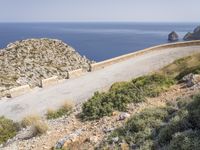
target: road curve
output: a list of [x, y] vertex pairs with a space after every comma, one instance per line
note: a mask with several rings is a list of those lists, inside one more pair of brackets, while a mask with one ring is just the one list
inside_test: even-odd
[[113, 82], [128, 80], [157, 70], [170, 63], [176, 59], [186, 56], [190, 55], [194, 53], [200, 52], [200, 46], [187, 46], [185, 47], [167, 48], [160, 50], [153, 51], [139, 55], [133, 58], [114, 64], [103, 69], [92, 72], [87, 73], [77, 78], [73, 79], [69, 79], [57, 85], [45, 89], [39, 88], [35, 89], [31, 92], [21, 96], [15, 98], [7, 99], [0, 100], [0, 116], [3, 115], [8, 118], [18, 121], [24, 117], [31, 114], [38, 114], [43, 115], [48, 108], [57, 108], [62, 105], [63, 102], [67, 100], [72, 100], [77, 103], [83, 102], [93, 95], [94, 92], [105, 88], [110, 86]]

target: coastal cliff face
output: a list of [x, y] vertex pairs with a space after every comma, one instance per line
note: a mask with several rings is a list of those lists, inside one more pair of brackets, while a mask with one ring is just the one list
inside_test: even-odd
[[187, 40], [185, 41], [190, 40], [199, 40], [200, 38], [200, 26], [199, 26], [195, 28], [193, 32], [193, 33], [188, 32], [184, 37], [184, 40]]
[[57, 76], [61, 78], [67, 78], [67, 72], [70, 71], [81, 68], [86, 69], [90, 66], [88, 65], [94, 62], [88, 60], [84, 55], [83, 57], [73, 49], [73, 48], [59, 40], [51, 39], [27, 39], [29, 40], [18, 41], [14, 43], [9, 44], [5, 49], [0, 50], [0, 92], [8, 89], [22, 85], [28, 84], [31, 86], [37, 86], [40, 82], [40, 80], [54, 76]]

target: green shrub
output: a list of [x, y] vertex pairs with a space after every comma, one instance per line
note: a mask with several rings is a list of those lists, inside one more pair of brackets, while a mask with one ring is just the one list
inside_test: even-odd
[[94, 96], [86, 102], [83, 104], [82, 109], [83, 118], [88, 120], [97, 119], [98, 119], [106, 115], [111, 115], [113, 111], [113, 103], [109, 101], [110, 99], [109, 100], [108, 95], [107, 93], [103, 93], [95, 92]]
[[189, 130], [188, 131], [180, 132], [182, 133], [177, 133], [175, 134], [170, 142], [169, 146], [168, 147], [169, 150], [198, 150], [200, 147], [200, 133], [195, 131]]
[[143, 94], [148, 97], [153, 97], [157, 96], [162, 92], [169, 88], [169, 87], [175, 83], [175, 81], [171, 78], [164, 75], [158, 74], [155, 74], [151, 75], [143, 76], [133, 80], [132, 81], [136, 87], [137, 87], [143, 91]]
[[157, 133], [157, 130], [155, 130], [161, 126], [161, 125], [167, 118], [173, 112], [171, 107], [167, 107], [165, 108], [152, 108], [146, 109], [140, 113], [132, 117], [126, 122], [125, 126], [117, 129], [109, 136], [107, 141], [100, 146], [100, 147], [104, 147], [106, 145], [112, 144], [112, 138], [115, 137], [119, 137], [119, 142], [120, 142], [124, 141], [130, 145], [131, 145], [132, 142], [142, 149], [151, 149], [153, 146], [153, 138], [156, 131]]
[[68, 102], [64, 103], [62, 107], [57, 110], [48, 109], [47, 112], [46, 116], [48, 120], [49, 119], [55, 119], [61, 117], [65, 115], [69, 115], [73, 107], [73, 104]]
[[195, 66], [190, 68], [187, 68], [180, 72], [175, 78], [178, 80], [180, 80], [185, 76], [191, 73], [196, 74], [200, 74], [200, 64], [199, 66]]
[[174, 80], [165, 76], [157, 74], [152, 74], [154, 75], [151, 75], [140, 77], [129, 82], [118, 82], [113, 84], [110, 89], [107, 93], [102, 93], [96, 92], [93, 97], [83, 104], [82, 111], [82, 117], [87, 120], [98, 119], [104, 116], [108, 116], [111, 115], [114, 110], [122, 111], [126, 111], [128, 103], [138, 103], [146, 100], [145, 96], [146, 97], [153, 97], [157, 96], [162, 92], [164, 91], [172, 85], [174, 84]]
[[193, 125], [193, 129], [194, 128], [200, 129], [200, 94], [197, 95], [196, 94], [193, 98], [193, 101], [192, 102], [188, 104], [187, 109], [189, 113], [189, 122]]
[[15, 124], [12, 120], [6, 119], [6, 118], [2, 116], [1, 118], [0, 116], [0, 144], [4, 143], [5, 142], [9, 139], [15, 136], [17, 132], [18, 128], [16, 122]]
[[[168, 106], [163, 108], [158, 108], [146, 109], [130, 118], [123, 127], [114, 130], [108, 138], [100, 144], [100, 148], [111, 148], [115, 147], [116, 149], [120, 149], [119, 144], [124, 142], [128, 144], [130, 148], [132, 144], [136, 144], [136, 149], [156, 149], [179, 150], [193, 150], [199, 149], [200, 145], [200, 94], [187, 98], [180, 99], [180, 98], [176, 101], [178, 105], [171, 105], [175, 107]], [[119, 137], [119, 143], [113, 143], [112, 139], [115, 137]]]

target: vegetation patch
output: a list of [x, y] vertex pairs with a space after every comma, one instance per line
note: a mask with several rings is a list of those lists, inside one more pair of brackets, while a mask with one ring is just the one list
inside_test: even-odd
[[196, 74], [199, 74], [200, 72], [200, 53], [190, 56], [186, 57], [176, 60], [172, 63], [168, 65], [162, 69], [161, 70], [160, 72], [165, 75], [170, 76], [178, 80], [183, 79], [181, 78], [190, 73]]
[[145, 101], [145, 97], [153, 97], [157, 96], [162, 92], [169, 88], [169, 87], [175, 83], [173, 79], [168, 77], [164, 75], [156, 74], [152, 74], [154, 75], [149, 75], [140, 77], [129, 82], [119, 82], [112, 85], [109, 91], [105, 93], [105, 92], [102, 93], [96, 92], [93, 97], [83, 104], [82, 109], [82, 118], [85, 120], [89, 120], [98, 119], [104, 116], [108, 116], [112, 114], [112, 112], [116, 110], [121, 111], [126, 111], [128, 103], [138, 103], [144, 101]]
[[4, 143], [5, 142], [9, 139], [14, 137], [16, 134], [18, 129], [18, 125], [11, 120], [6, 118], [2, 116], [0, 118], [0, 144]]
[[[184, 99], [178, 99], [176, 103], [170, 106], [162, 108], [155, 108], [147, 109], [129, 119], [124, 126], [115, 130], [100, 146], [100, 148], [105, 148], [109, 149], [114, 147], [117, 149], [121, 149], [120, 143], [127, 144], [129, 148], [134, 147], [137, 149], [166, 149], [168, 150], [199, 149], [200, 145], [200, 94]], [[117, 137], [119, 139], [117, 142], [112, 139]]]
[[36, 133], [34, 134], [38, 135], [41, 135], [47, 132], [48, 128], [48, 125], [44, 122], [40, 120], [40, 121], [35, 122], [34, 124], [34, 128]]
[[25, 127], [31, 126], [33, 131], [33, 135], [35, 136], [36, 135], [40, 135], [46, 133], [47, 129], [48, 131], [48, 127], [47, 123], [44, 122], [40, 116], [36, 115], [28, 115], [30, 116], [26, 116], [21, 122], [21, 124], [24, 128]]
[[66, 102], [66, 104], [65, 102], [61, 108], [57, 110], [53, 110], [51, 109], [47, 110], [47, 114], [46, 115], [47, 119], [55, 119], [61, 117], [65, 115], [69, 115], [72, 110], [73, 106], [73, 104], [68, 102]]
[[40, 116], [36, 115], [31, 115], [27, 116], [24, 118], [23, 119], [21, 122], [21, 124], [24, 128], [25, 127], [33, 125], [36, 121], [37, 122], [41, 120]]
[[159, 96], [160, 93], [167, 90], [170, 86], [179, 81], [186, 75], [190, 73], [199, 74], [200, 72], [200, 54], [196, 54], [191, 56], [182, 58], [177, 60], [163, 68], [157, 73], [150, 75], [143, 76], [135, 79], [129, 82], [118, 82], [113, 84], [108, 92], [104, 92], [102, 93], [96, 92], [93, 97], [83, 104], [82, 109], [82, 115], [81, 115], [84, 120], [89, 120], [98, 119], [104, 116], [108, 116], [112, 114], [112, 112], [117, 110], [120, 111], [126, 111], [127, 105], [130, 103], [138, 103], [144, 101], [146, 97], [154, 97]]

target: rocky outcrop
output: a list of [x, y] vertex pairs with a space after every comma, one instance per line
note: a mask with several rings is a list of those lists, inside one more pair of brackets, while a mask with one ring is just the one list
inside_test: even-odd
[[177, 33], [173, 31], [168, 35], [168, 41], [173, 42], [180, 40], [179, 39], [179, 37]]
[[182, 81], [186, 83], [187, 87], [198, 86], [200, 85], [200, 75], [199, 74], [195, 74], [191, 73], [183, 77]]
[[187, 41], [190, 40], [200, 40], [200, 26], [199, 26], [195, 28], [193, 32], [193, 33], [188, 32], [184, 37], [183, 39]]
[[66, 78], [68, 71], [70, 71], [82, 68], [87, 70], [90, 64], [94, 62], [88, 60], [84, 55], [83, 57], [73, 49], [73, 48], [59, 40], [51, 39], [27, 39], [29, 40], [18, 41], [14, 43], [9, 44], [5, 49], [0, 50], [0, 92], [11, 88], [16, 87], [23, 85], [28, 84], [33, 87], [39, 84], [41, 79], [45, 79], [53, 76], [57, 76], [60, 78]]

